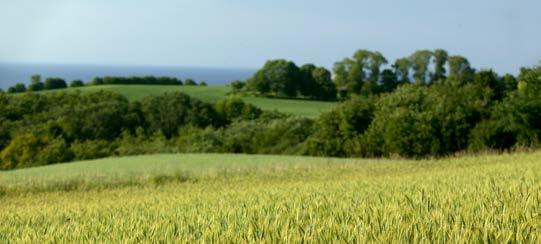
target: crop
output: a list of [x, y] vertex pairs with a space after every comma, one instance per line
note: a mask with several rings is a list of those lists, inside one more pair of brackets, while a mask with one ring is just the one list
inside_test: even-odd
[[[0, 242], [40, 243], [45, 242], [115, 242], [190, 242], [201, 241], [222, 243], [271, 242], [331, 242], [430, 243], [483, 242], [540, 243], [541, 236], [541, 151], [513, 154], [464, 156], [435, 160], [363, 160], [275, 156], [221, 155], [217, 154], [159, 155], [107, 159], [4, 172], [0, 172], [0, 184], [3, 194], [0, 198]], [[73, 187], [65, 187], [70, 181]]]

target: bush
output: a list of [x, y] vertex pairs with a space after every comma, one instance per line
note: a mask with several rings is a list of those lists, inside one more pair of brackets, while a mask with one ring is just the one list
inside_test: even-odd
[[85, 141], [76, 141], [71, 144], [70, 148], [73, 154], [75, 160], [84, 160], [100, 158], [106, 157], [114, 155], [114, 152], [117, 146], [114, 142], [103, 140], [89, 140]]
[[172, 142], [168, 141], [162, 133], [156, 133], [151, 136], [145, 136], [143, 128], [138, 128], [135, 135], [130, 134], [128, 131], [124, 131], [122, 135], [118, 141], [118, 146], [115, 151], [115, 154], [123, 156], [128, 155], [138, 155], [158, 153], [173, 153], [178, 152]]

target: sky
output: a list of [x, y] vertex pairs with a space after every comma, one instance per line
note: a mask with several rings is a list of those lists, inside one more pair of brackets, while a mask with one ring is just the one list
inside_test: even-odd
[[157, 65], [213, 67], [258, 68], [268, 59], [283, 58], [292, 60], [299, 64], [310, 63], [331, 67], [333, 63], [351, 55], [359, 48], [381, 51], [391, 62], [400, 57], [408, 56], [416, 50], [444, 48], [452, 55], [457, 54], [466, 56], [475, 68], [492, 68], [501, 73], [516, 73], [520, 67], [538, 64], [541, 59], [541, 1], [537, 0], [394, 0], [365, 1], [361, 0], [190, 0], [0, 0], [0, 62], [9, 63], [105, 64], [112, 65]]

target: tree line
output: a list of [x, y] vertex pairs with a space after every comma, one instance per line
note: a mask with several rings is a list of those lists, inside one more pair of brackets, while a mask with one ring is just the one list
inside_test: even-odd
[[[190, 78], [183, 81], [174, 77], [136, 76], [126, 77], [107, 76], [103, 77], [96, 77], [86, 84], [81, 80], [74, 80], [70, 82], [69, 87], [78, 87], [82, 87], [86, 85], [190, 85], [194, 86], [198, 85], [203, 86], [207, 86], [207, 82], [202, 81], [198, 84], [197, 82]], [[27, 86], [23, 83], [17, 83], [7, 89], [7, 93], [19, 93], [29, 91], [36, 91], [60, 89], [68, 87], [67, 82], [61, 78], [47, 78], [43, 82], [40, 75], [33, 75], [31, 78], [31, 83]]]
[[[322, 100], [334, 100], [338, 98], [343, 99], [356, 95], [374, 95], [395, 91], [400, 85], [413, 83], [423, 86], [430, 86], [441, 82], [454, 83], [459, 86], [472, 80], [476, 71], [470, 64], [467, 58], [459, 55], [450, 55], [444, 49], [428, 50], [419, 50], [407, 57], [399, 58], [388, 67], [389, 62], [380, 52], [361, 49], [357, 51], [350, 57], [345, 58], [335, 63], [333, 67], [334, 78], [330, 71], [322, 67], [318, 67], [312, 64], [307, 64], [299, 67], [291, 61], [283, 60], [270, 60], [249, 79], [244, 84], [238, 81], [232, 83], [232, 87], [237, 90], [243, 90], [266, 96], [271, 96], [291, 98], [304, 98]], [[516, 78], [507, 73], [499, 83], [507, 90], [512, 89], [516, 84]]]

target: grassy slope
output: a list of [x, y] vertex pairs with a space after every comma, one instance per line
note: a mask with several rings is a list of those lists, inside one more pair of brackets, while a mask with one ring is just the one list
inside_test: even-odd
[[[209, 86], [205, 87], [197, 86], [173, 86], [151, 85], [106, 85], [104, 86], [89, 86], [75, 89], [69, 88], [62, 91], [69, 91], [80, 90], [84, 92], [88, 91], [105, 90], [116, 92], [121, 94], [132, 100], [139, 100], [146, 96], [160, 95], [166, 92], [176, 91], [180, 91], [207, 102], [215, 102], [226, 97], [230, 88], [226, 86]], [[244, 97], [245, 101], [250, 103], [265, 110], [276, 110], [281, 112], [310, 117], [317, 117], [321, 112], [330, 111], [337, 103], [331, 102], [298, 100], [280, 99], [276, 99], [260, 97]], [[47, 92], [56, 92], [54, 91], [44, 91]]]
[[[471, 242], [541, 242], [541, 152], [505, 155], [471, 156], [438, 160], [369, 160], [237, 155], [157, 155], [107, 159], [4, 172], [0, 172], [0, 185], [12, 189], [0, 199], [0, 243], [8, 240], [25, 242], [148, 242], [180, 240], [193, 241], [204, 239], [210, 242], [276, 242], [309, 240], [354, 242], [463, 242], [467, 239]], [[10, 191], [62, 189], [63, 186], [74, 191], [45, 192], [19, 195]], [[115, 189], [115, 184], [130, 186]]]

